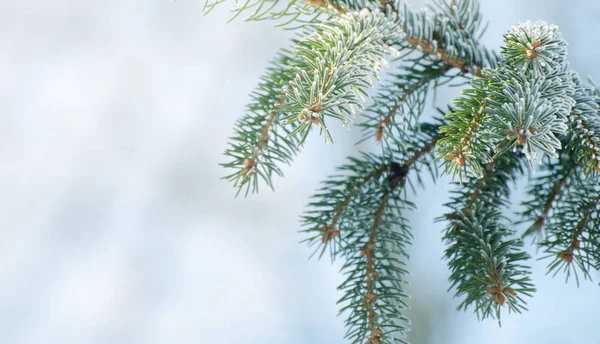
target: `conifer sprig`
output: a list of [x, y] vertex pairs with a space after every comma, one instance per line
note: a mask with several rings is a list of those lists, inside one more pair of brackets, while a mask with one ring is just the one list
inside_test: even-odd
[[403, 248], [410, 243], [411, 236], [404, 213], [415, 206], [406, 198], [406, 187], [411, 184], [409, 173], [420, 171], [421, 166], [430, 163], [429, 153], [439, 138], [436, 130], [425, 127], [416, 138], [408, 138], [393, 151], [386, 151], [383, 156], [364, 154], [360, 159], [351, 157], [349, 163], [339, 168], [340, 174], [330, 177], [314, 197], [303, 220], [309, 246], [318, 245], [316, 249], [322, 255], [328, 246], [332, 258], [339, 257], [345, 260], [341, 271], [347, 277], [340, 287], [344, 294], [339, 302], [343, 305], [341, 312], [346, 313], [347, 337], [354, 343], [384, 343], [400, 341], [406, 329], [406, 320], [403, 315], [407, 297], [403, 288], [407, 254]]
[[284, 123], [300, 123], [289, 135], [300, 135], [300, 142], [303, 142], [313, 126], [317, 126], [324, 135], [326, 142], [333, 142], [325, 123], [327, 118], [338, 119], [346, 128], [353, 120], [355, 111], [362, 108], [367, 89], [371, 88], [370, 74], [376, 77], [387, 63], [385, 57], [396, 52], [389, 44], [401, 39], [402, 33], [391, 21], [378, 11], [364, 10], [357, 14], [349, 14], [338, 17], [318, 27], [317, 31], [303, 38], [294, 49], [294, 53], [305, 67], [295, 67], [296, 75], [284, 90], [287, 99], [282, 108], [288, 114], [280, 119]]
[[527, 190], [527, 199], [521, 203], [525, 208], [521, 214], [522, 219], [518, 223], [527, 223], [528, 227], [523, 234], [523, 237], [532, 237], [535, 242], [539, 242], [544, 236], [544, 227], [550, 222], [555, 220], [554, 212], [556, 204], [559, 203], [574, 183], [580, 183], [581, 170], [574, 159], [570, 155], [562, 153], [558, 159], [554, 159], [548, 158], [546, 162], [542, 167], [541, 171], [530, 179], [530, 184]]
[[578, 163], [584, 166], [586, 173], [595, 172], [596, 177], [600, 171], [600, 113], [599, 115], [600, 91], [596, 88], [586, 86], [576, 77], [574, 78], [575, 88], [573, 98], [575, 102], [571, 112], [571, 116], [570, 127], [572, 132], [571, 143], [568, 148], [577, 159]]
[[591, 279], [590, 270], [600, 270], [600, 185], [594, 180], [585, 178], [579, 186], [572, 188], [570, 193], [566, 194], [564, 200], [556, 207], [554, 216], [555, 220], [548, 224], [545, 231], [546, 237], [539, 245], [548, 255], [542, 258], [553, 258], [548, 267], [550, 273], [556, 274], [561, 270], [565, 272], [567, 281], [572, 273], [579, 285], [578, 271], [582, 273], [585, 279]]
[[440, 219], [449, 221], [444, 239], [449, 244], [444, 256], [449, 260], [451, 288], [455, 288], [457, 297], [462, 298], [459, 308], [465, 310], [472, 306], [480, 318], [491, 316], [500, 320], [500, 310], [506, 303], [509, 311], [519, 312], [526, 309], [523, 295], [530, 296], [535, 290], [529, 276], [529, 268], [523, 264], [529, 257], [522, 249], [523, 244], [505, 224], [507, 220], [501, 215], [499, 208], [507, 206], [510, 186], [522, 171], [522, 158], [515, 159], [505, 155], [496, 156], [486, 165], [484, 174], [478, 180], [471, 175], [463, 186], [457, 185], [450, 202], [445, 205], [453, 210]]
[[[522, 236], [536, 236], [536, 243], [550, 259], [549, 273], [566, 272], [567, 278], [581, 274], [588, 280], [600, 266], [600, 90], [581, 81], [577, 73], [568, 68], [566, 42], [556, 26], [541, 22], [519, 24], [507, 32], [499, 55], [478, 42], [485, 29], [477, 0], [433, 0], [426, 10], [414, 11], [399, 0], [292, 0], [284, 4], [278, 0], [248, 0], [238, 6], [235, 13], [254, 11], [247, 20], [280, 19], [305, 28], [294, 41], [294, 49], [282, 51], [261, 81], [245, 116], [239, 121], [230, 147], [225, 152], [231, 161], [222, 165], [235, 170], [227, 178], [246, 193], [258, 191], [259, 178], [272, 187], [272, 176], [281, 174], [281, 164], [289, 164], [313, 128], [317, 129], [331, 142], [328, 126], [334, 119], [347, 127], [354, 121], [354, 112], [363, 109], [367, 98], [372, 98], [362, 115], [363, 140], [372, 139], [382, 143], [379, 154], [365, 153], [337, 169], [339, 173], [328, 178], [313, 199], [302, 219], [306, 241], [321, 256], [328, 252], [331, 259], [343, 259], [341, 312], [346, 314], [347, 336], [353, 343], [381, 343], [402, 342], [409, 322], [402, 314], [407, 307], [404, 280], [407, 255], [405, 249], [412, 237], [405, 212], [415, 207], [406, 196], [428, 171], [435, 180], [438, 168], [461, 179], [447, 204], [447, 228], [443, 237], [448, 246], [444, 254], [451, 272], [449, 282], [460, 301], [459, 309], [472, 309], [481, 318], [500, 318], [503, 308], [516, 313], [525, 309], [525, 298], [534, 292], [523, 244], [501, 211], [508, 210], [511, 185], [526, 172], [525, 166], [541, 165], [537, 174], [530, 174], [527, 200], [519, 221], [530, 224]], [[422, 122], [421, 115], [427, 111], [428, 92], [458, 78], [469, 83], [443, 120], [434, 124]], [[378, 92], [369, 95], [372, 78], [382, 77]], [[382, 72], [389, 60], [395, 67]]]

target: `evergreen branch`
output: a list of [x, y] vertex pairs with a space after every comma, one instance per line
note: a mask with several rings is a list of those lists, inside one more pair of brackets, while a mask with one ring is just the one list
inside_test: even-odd
[[573, 259], [573, 250], [580, 247], [580, 243], [578, 239], [581, 234], [591, 215], [593, 211], [598, 205], [600, 201], [600, 193], [585, 209], [582, 217], [575, 227], [575, 231], [573, 235], [570, 243], [567, 249], [557, 255], [557, 258], [564, 259], [567, 263], [571, 263]]
[[474, 0], [465, 0], [458, 2], [447, 3], [441, 0], [437, 0], [428, 5], [428, 11], [412, 12], [406, 8], [397, 15], [404, 20], [400, 23], [407, 36], [406, 42], [424, 53], [437, 59], [457, 69], [462, 73], [481, 77], [482, 67], [495, 67], [498, 60], [497, 54], [486, 49], [477, 41], [486, 29], [481, 27], [482, 20], [478, 2]]
[[548, 265], [548, 273], [554, 272], [554, 276], [561, 270], [565, 272], [567, 281], [572, 273], [579, 285], [578, 269], [582, 272], [585, 279], [591, 279], [590, 269], [600, 270], [600, 185], [594, 180], [586, 178], [571, 187], [563, 201], [557, 204], [552, 221], [547, 224], [546, 231], [546, 238], [538, 244], [548, 255], [541, 258], [555, 257]]
[[[286, 18], [287, 22], [309, 23], [292, 52], [281, 53], [253, 94], [245, 116], [236, 123], [236, 133], [226, 153], [232, 160], [223, 165], [236, 171], [226, 177], [242, 189], [257, 191], [259, 177], [272, 187], [272, 175], [282, 173], [279, 164], [290, 162], [314, 126], [319, 128], [327, 143], [332, 141], [326, 122], [336, 118], [346, 127], [354, 121], [354, 112], [363, 108], [373, 77], [378, 78], [389, 57], [397, 64], [366, 111], [362, 137], [383, 141], [380, 154], [363, 154], [338, 168], [339, 174], [325, 180], [302, 218], [307, 243], [322, 255], [329, 248], [331, 259], [344, 258], [341, 309], [346, 315], [347, 337], [354, 343], [368, 344], [401, 342], [407, 327], [404, 280], [407, 255], [404, 248], [413, 238], [403, 213], [415, 205], [407, 199], [407, 187], [421, 181], [422, 168], [428, 169], [435, 181], [438, 160], [446, 173], [460, 176], [447, 207], [451, 210], [443, 217], [448, 223], [443, 237], [448, 246], [444, 253], [451, 272], [449, 280], [462, 309], [473, 308], [479, 318], [499, 318], [503, 306], [510, 312], [522, 312], [526, 304], [524, 297], [535, 291], [525, 262], [529, 257], [501, 212], [509, 206], [510, 187], [523, 172], [526, 160], [533, 170], [532, 158], [544, 164], [541, 173], [530, 178], [529, 199], [523, 203], [522, 220], [533, 222], [522, 236], [543, 233], [539, 246], [552, 258], [547, 273], [565, 271], [567, 277], [580, 271], [589, 279], [591, 269], [600, 270], [600, 184], [596, 177], [600, 170], [600, 90], [586, 86], [567, 65], [566, 43], [555, 26], [542, 22], [518, 24], [505, 34], [500, 56], [479, 44], [484, 30], [477, 0], [435, 1], [425, 11], [411, 11], [398, 0], [290, 0], [284, 7], [279, 0], [241, 0], [235, 14], [252, 9], [249, 20]], [[469, 86], [455, 102], [441, 125], [418, 122], [431, 90], [458, 77], [471, 81]], [[208, 0], [208, 9], [223, 1]], [[436, 157], [429, 153], [436, 147]]]
[[521, 251], [522, 243], [519, 239], [506, 239], [514, 233], [498, 223], [500, 213], [487, 205], [479, 203], [472, 208], [469, 216], [463, 214], [455, 223], [459, 226], [457, 231], [448, 238], [456, 242], [449, 246], [446, 253], [451, 271], [450, 279], [458, 297], [465, 295], [458, 308], [466, 310], [470, 305], [474, 305], [476, 313], [483, 319], [489, 316], [497, 318], [500, 322], [500, 308], [506, 304], [510, 311], [520, 312], [525, 309], [524, 300], [520, 295], [530, 296], [534, 289], [529, 277], [530, 271], [520, 263], [529, 258], [527, 254]]
[[489, 144], [484, 141], [481, 132], [483, 130], [484, 112], [487, 106], [486, 100], [487, 92], [487, 79], [473, 79], [471, 83], [472, 89], [463, 90], [463, 96], [455, 99], [453, 103], [453, 111], [446, 115], [447, 124], [441, 127], [440, 131], [445, 134], [445, 138], [439, 142], [437, 151], [439, 159], [443, 158], [442, 166], [445, 172], [454, 175], [458, 173], [462, 181], [462, 170], [468, 167], [473, 175], [481, 177], [483, 173], [482, 165], [491, 161]]
[[379, 223], [390, 193], [394, 186], [392, 186], [383, 196], [381, 201], [375, 213], [373, 222], [366, 247], [361, 253], [361, 254], [366, 256], [366, 300], [365, 304], [367, 309], [368, 325], [370, 332], [368, 344], [374, 344], [379, 343], [379, 339], [383, 333], [383, 331], [376, 327], [376, 315], [372, 303], [376, 297], [374, 290], [374, 277], [377, 273], [374, 268], [373, 260], [376, 246], [375, 239], [376, 234]]
[[[586, 147], [586, 146], [593, 152], [592, 155], [593, 157], [598, 158], [600, 157], [600, 146], [598, 146], [597, 139], [595, 140], [590, 133], [590, 132], [594, 133], [588, 127], [585, 122], [582, 118], [581, 114], [574, 114], [576, 120], [575, 120], [581, 130], [582, 135], [586, 144], [583, 146]], [[596, 172], [600, 172], [600, 160], [594, 159], [595, 161], [592, 166]]]
[[556, 198], [563, 189], [565, 185], [567, 180], [575, 169], [576, 165], [571, 164], [564, 174], [560, 179], [556, 181], [550, 193], [547, 197], [545, 203], [544, 201], [544, 206], [541, 213], [535, 222], [537, 224], [541, 227], [544, 219], [548, 214], [551, 208], [552, 204]]
[[598, 90], [583, 86], [578, 77], [574, 75], [575, 92], [573, 96], [575, 103], [572, 109], [570, 127], [573, 133], [570, 146], [573, 153], [586, 169], [586, 172], [593, 171], [600, 172], [600, 130], [599, 111], [600, 93]]
[[[504, 153], [512, 147], [514, 152], [520, 146], [530, 161], [532, 157], [541, 163], [541, 157], [546, 154], [552, 157], [558, 157], [557, 151], [561, 149], [561, 143], [557, 136], [565, 135], [568, 128], [567, 123], [568, 112], [574, 101], [567, 95], [566, 73], [551, 74], [543, 77], [528, 79], [522, 76], [506, 70], [493, 74], [493, 80], [487, 101], [489, 118], [486, 134], [486, 138], [495, 142], [501, 142], [508, 139], [509, 143], [504, 145], [498, 144], [494, 148]], [[502, 86], [497, 88], [492, 85], [496, 84]]]
[[[395, 162], [391, 162], [384, 164], [377, 168], [367, 173], [363, 177], [358, 179], [340, 199], [331, 216], [331, 220], [326, 222], [319, 226], [320, 240], [322, 244], [326, 244], [332, 239], [339, 236], [339, 231], [335, 228], [339, 220], [355, 193], [359, 190], [368, 182], [374, 178], [377, 178], [386, 171], [398, 178], [389, 180], [390, 185], [395, 186], [402, 181], [406, 174], [413, 165], [426, 154], [429, 154], [441, 136], [434, 135], [428, 142], [424, 142], [418, 150], [401, 164]], [[320, 189], [323, 191], [330, 190], [330, 187]], [[308, 239], [314, 241], [316, 236]], [[341, 169], [345, 169], [349, 166], [342, 166]], [[317, 206], [319, 205], [311, 203], [312, 206]], [[320, 253], [323, 254], [324, 250]]]
[[514, 27], [503, 36], [505, 44], [500, 51], [506, 58], [506, 63], [512, 69], [516, 71], [523, 72], [534, 78], [555, 72], [563, 70], [566, 64], [564, 57], [567, 51], [566, 46], [566, 42], [562, 37], [556, 25], [548, 25], [548, 23], [541, 21], [534, 22], [528, 21]]
[[285, 112], [290, 114], [280, 118], [285, 123], [299, 123], [297, 127], [290, 135], [299, 135], [302, 143], [314, 124], [320, 128], [321, 132], [325, 134], [325, 141], [329, 143], [332, 139], [324, 122], [328, 117], [339, 119], [346, 128], [353, 120], [354, 110], [362, 108], [363, 99], [366, 95], [366, 89], [371, 87], [370, 75], [378, 75], [383, 66], [387, 64], [385, 56], [396, 53], [386, 42], [398, 40], [401, 34], [391, 21], [377, 11], [371, 12], [364, 10], [359, 13], [347, 14], [320, 25], [317, 31], [307, 36], [299, 42], [294, 53], [308, 68], [295, 68], [296, 75], [284, 90], [289, 101], [284, 104]]
[[464, 187], [454, 192], [450, 202], [445, 205], [453, 210], [443, 217], [449, 221], [448, 229], [444, 238], [449, 245], [444, 256], [449, 260], [451, 288], [456, 288], [456, 297], [464, 296], [459, 307], [466, 310], [470, 305], [474, 305], [476, 313], [481, 317], [493, 316], [499, 319], [501, 306], [507, 302], [509, 311], [519, 312], [524, 309], [524, 301], [518, 294], [530, 295], [534, 290], [530, 281], [528, 269], [519, 262], [528, 259], [528, 255], [521, 251], [522, 243], [519, 239], [508, 239], [515, 233], [502, 225], [503, 219], [497, 205], [506, 206], [510, 189], [509, 185], [522, 171], [520, 159], [511, 158], [504, 155], [499, 155], [486, 165], [485, 172], [479, 179], [470, 176]]
[[[383, 166], [371, 172], [364, 177], [360, 182], [356, 183], [352, 189], [346, 194], [342, 201], [338, 206], [333, 216], [330, 224], [324, 228], [323, 233], [333, 233], [339, 219], [348, 203], [354, 194], [358, 189], [372, 178], [379, 176], [382, 173], [390, 169], [392, 165], [391, 163]], [[324, 235], [321, 242], [326, 243], [330, 238], [330, 236]]]
[[[476, 181], [474, 186], [471, 195], [465, 205], [463, 212], [464, 216], [470, 216], [471, 211], [475, 202], [479, 200], [479, 198], [484, 191], [484, 187], [489, 186], [488, 180], [492, 175], [494, 168], [494, 160], [486, 165], [485, 171], [483, 175]], [[452, 231], [455, 232], [457, 228], [458, 224], [453, 227]]]
[[418, 161], [424, 154], [429, 153], [430, 153], [440, 139], [444, 137], [443, 133], [438, 135], [440, 136], [436, 136], [431, 139], [427, 145], [423, 146], [409, 159], [404, 162], [405, 167], [410, 167]]
[[[437, 82], [446, 75], [446, 72], [452, 67], [437, 62], [426, 65], [420, 58], [413, 63], [421, 68], [411, 67], [404, 67], [402, 73], [393, 73], [393, 79], [384, 84], [378, 94], [373, 97], [373, 101], [362, 115], [367, 118], [361, 124], [363, 135], [362, 141], [373, 138], [378, 142], [383, 141], [386, 146], [394, 143], [389, 139], [400, 135], [406, 130], [418, 123], [418, 119], [423, 112], [428, 90], [432, 82]], [[401, 120], [396, 120], [397, 115], [402, 115]], [[447, 77], [450, 81], [453, 76]]]
[[273, 188], [272, 179], [273, 175], [283, 175], [278, 164], [284, 163], [289, 164], [298, 152], [300, 143], [297, 138], [289, 136], [289, 132], [295, 128], [294, 124], [286, 126], [281, 125], [278, 120], [282, 110], [281, 106], [286, 101], [282, 89], [294, 77], [293, 66], [298, 66], [299, 62], [287, 51], [283, 50], [273, 63], [274, 67], [269, 68], [255, 92], [251, 93], [252, 101], [247, 107], [247, 112], [236, 124], [236, 134], [231, 139], [231, 143], [224, 153], [231, 160], [221, 165], [235, 171], [223, 178], [233, 182], [238, 189], [238, 193], [245, 189], [245, 194], [258, 191], [259, 177], [269, 186]]
[[350, 121], [349, 115], [353, 107], [360, 107], [364, 88], [370, 86], [366, 71], [377, 73], [384, 63], [383, 54], [389, 50], [382, 40], [395, 36], [389, 22], [379, 13], [362, 12], [358, 14], [349, 14], [321, 25], [321, 29], [297, 42], [293, 54], [284, 50], [278, 57], [253, 96], [253, 101], [248, 107], [249, 112], [236, 123], [236, 133], [229, 148], [224, 153], [233, 160], [221, 165], [236, 170], [225, 177], [241, 190], [245, 187], [245, 194], [258, 191], [259, 177], [273, 189], [272, 178], [274, 174], [282, 175], [279, 163], [290, 163], [314, 124], [326, 134], [326, 140], [331, 140], [325, 124], [325, 115], [339, 119], [346, 123]]
[[401, 313], [406, 306], [403, 300], [406, 296], [403, 290], [404, 263], [399, 257], [407, 257], [403, 248], [411, 239], [402, 211], [414, 207], [405, 198], [403, 190], [410, 170], [418, 170], [417, 162], [423, 160], [439, 140], [437, 128], [418, 132], [414, 138], [407, 135], [406, 146], [398, 145], [396, 150], [385, 152], [383, 158], [364, 153], [362, 159], [350, 158], [350, 163], [339, 168], [340, 171], [352, 173], [334, 176], [326, 181], [309, 206], [311, 210], [302, 218], [308, 228], [302, 231], [310, 235], [306, 240], [310, 246], [318, 243], [321, 248], [321, 256], [329, 246], [332, 258], [341, 256], [347, 259], [342, 269], [347, 278], [340, 287], [345, 292], [339, 302], [345, 304], [340, 312], [349, 312], [346, 321], [348, 328], [347, 336], [354, 343], [381, 343], [399, 339], [394, 335], [404, 333], [406, 327], [397, 323], [405, 320]]
[[[550, 160], [544, 165], [542, 174], [537, 176], [532, 182], [527, 192], [530, 197], [529, 200], [520, 203], [526, 208], [521, 214], [522, 219], [520, 223], [527, 221], [532, 223], [523, 234], [523, 237], [536, 235], [538, 237], [542, 233], [542, 229], [552, 209], [560, 200], [561, 196], [572, 183], [577, 181], [579, 172], [576, 172], [578, 166], [576, 162], [563, 154], [559, 159], [554, 160]], [[540, 195], [546, 195], [541, 198]]]
[[[285, 26], [293, 22], [301, 24], [296, 27], [301, 27], [312, 24], [315, 19], [330, 16], [334, 13], [339, 14], [343, 14], [347, 12], [345, 8], [346, 7], [352, 10], [359, 10], [363, 8], [363, 2], [360, 0], [355, 1], [351, 0], [342, 1], [312, 0], [236, 0], [231, 10], [233, 14], [229, 21], [233, 20], [243, 13], [250, 13], [250, 15], [244, 18], [244, 21], [275, 20], [285, 19], [276, 26]], [[216, 6], [226, 1], [224, 0], [206, 0], [202, 12], [205, 15], [212, 11]]]

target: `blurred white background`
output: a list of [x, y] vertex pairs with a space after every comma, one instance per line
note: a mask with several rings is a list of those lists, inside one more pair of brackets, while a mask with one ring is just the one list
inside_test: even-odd
[[[235, 120], [242, 114], [250, 92], [277, 49], [286, 46], [293, 33], [273, 27], [273, 22], [245, 23], [239, 19], [227, 24], [229, 2], [202, 18], [203, 0], [92, 1], [88, 0], [0, 1], [0, 343], [344, 343], [343, 317], [337, 317], [339, 270], [327, 261], [306, 260], [312, 250], [300, 244], [297, 219], [318, 182], [354, 150], [355, 132], [336, 131], [336, 145], [324, 146], [320, 137], [312, 136], [303, 154], [286, 171], [286, 178], [276, 180], [276, 193], [265, 189], [259, 196], [235, 199], [235, 189], [219, 178], [226, 173], [217, 164], [225, 161], [222, 155]], [[447, 290], [448, 272], [442, 259], [441, 224], [432, 220], [444, 211], [441, 206], [449, 185], [443, 179], [437, 187], [430, 187], [415, 198], [421, 210], [411, 214], [415, 235], [411, 264], [411, 343], [600, 343], [600, 286], [585, 281], [580, 287], [544, 275], [546, 261], [534, 262], [534, 278], [538, 289], [525, 314], [504, 316], [502, 329], [493, 320], [478, 322], [474, 314], [454, 311], [458, 303]], [[555, 0], [482, 1], [483, 11], [490, 24], [485, 43], [497, 49], [503, 32], [521, 21], [541, 19], [558, 24], [567, 40], [572, 67], [599, 80], [600, 4], [595, 0], [566, 2]], [[453, 94], [441, 94], [442, 103]]]

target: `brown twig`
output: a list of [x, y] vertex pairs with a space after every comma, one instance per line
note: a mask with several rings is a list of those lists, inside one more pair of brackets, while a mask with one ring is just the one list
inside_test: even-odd
[[578, 165], [572, 162], [565, 172], [565, 173], [560, 179], [556, 181], [547, 197], [547, 198], [541, 213], [537, 218], [530, 228], [536, 231], [541, 230], [545, 220], [552, 207], [553, 202], [563, 189], [563, 188], [566, 183], [568, 178]]
[[311, 6], [321, 8], [327, 10], [328, 10], [332, 9], [341, 14], [345, 14], [347, 11], [342, 7], [333, 3], [334, 2], [323, 0], [304, 0], [305, 2]]
[[415, 36], [412, 36], [408, 38], [407, 37], [406, 42], [415, 47], [420, 47], [422, 51], [430, 55], [438, 56], [440, 60], [457, 69], [464, 73], [469, 73], [475, 76], [479, 77], [483, 77], [482, 68], [475, 64], [469, 65], [465, 59], [459, 58], [451, 55], [442, 48], [444, 47], [438, 46], [435, 50], [433, 43], [429, 42], [430, 41], [424, 39], [420, 40]]
[[[378, 227], [390, 194], [400, 181], [396, 181], [391, 184], [389, 189], [385, 192], [375, 213], [366, 248], [359, 253], [366, 256], [366, 298], [364, 301], [367, 311], [368, 325], [370, 332], [369, 344], [374, 344], [379, 343], [379, 338], [382, 334], [382, 330], [376, 327], [375, 318], [376, 317], [373, 305], [376, 299], [376, 295], [374, 291], [374, 279], [378, 276], [373, 265], [374, 254], [376, 247], [375, 239]], [[405, 178], [409, 167], [413, 165], [422, 155], [430, 151], [441, 137], [434, 137], [428, 144], [424, 146], [411, 157], [404, 162], [404, 168], [401, 172], [399, 178]]]
[[249, 172], [255, 167], [256, 163], [257, 156], [263, 149], [267, 145], [269, 131], [277, 115], [277, 111], [280, 105], [284, 103], [284, 98], [279, 98], [276, 104], [272, 107], [270, 111], [267, 119], [260, 132], [260, 135], [258, 141], [255, 146], [254, 154], [251, 156], [244, 159], [243, 163], [244, 167], [241, 171], [242, 177], [246, 178]]
[[366, 247], [363, 252], [366, 257], [367, 262], [366, 267], [366, 305], [368, 321], [368, 325], [370, 332], [370, 338], [368, 343], [378, 343], [381, 329], [376, 328], [375, 317], [375, 311], [373, 308], [373, 304], [376, 298], [373, 285], [377, 274], [374, 269], [373, 264], [374, 253], [376, 245], [375, 240], [376, 232], [389, 196], [393, 188], [392, 187], [386, 191], [374, 215], [374, 220], [371, 228], [368, 242]]
[[[497, 160], [493, 160], [486, 164], [485, 171], [483, 175], [476, 181], [474, 186], [474, 190], [466, 204], [463, 210], [463, 214], [467, 216], [469, 215], [471, 211], [474, 204], [481, 195], [485, 186], [486, 181], [492, 175], [494, 165]], [[449, 214], [445, 217], [450, 220], [457, 220], [461, 218], [453, 214]], [[450, 232], [456, 232], [459, 225], [455, 224]]]
[[470, 143], [471, 137], [475, 131], [476, 127], [480, 122], [483, 116], [483, 111], [487, 104], [483, 103], [476, 113], [476, 115], [471, 122], [467, 131], [456, 150], [444, 157], [453, 161], [453, 163], [462, 168], [465, 164], [465, 148]]

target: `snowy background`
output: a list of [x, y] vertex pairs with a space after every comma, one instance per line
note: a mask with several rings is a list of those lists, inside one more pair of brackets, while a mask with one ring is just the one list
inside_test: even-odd
[[[325, 146], [320, 137], [312, 136], [305, 151], [276, 183], [276, 193], [266, 190], [256, 197], [236, 198], [232, 186], [219, 179], [225, 173], [218, 165], [234, 122], [242, 113], [250, 92], [276, 50], [287, 45], [292, 33], [272, 27], [273, 22], [245, 23], [239, 19], [227, 24], [229, 4], [222, 5], [205, 18], [200, 14], [204, 0], [145, 0], [44, 0], [16, 1], [0, 0], [0, 343], [232, 343], [344, 343], [343, 318], [337, 316], [339, 269], [326, 261], [306, 260], [311, 251], [300, 243], [297, 218], [319, 181], [352, 152], [357, 132], [335, 131], [336, 145]], [[436, 188], [430, 187], [416, 198], [420, 210], [411, 215], [415, 234], [411, 263], [412, 344], [449, 343], [482, 344], [501, 343], [600, 343], [600, 287], [594, 282], [577, 286], [544, 275], [546, 262], [535, 262], [534, 277], [538, 289], [525, 314], [505, 316], [500, 329], [494, 321], [478, 322], [474, 314], [455, 312], [458, 303], [447, 290], [448, 272], [441, 258], [440, 223], [433, 223], [449, 186], [443, 180]], [[521, 21], [542, 19], [558, 24], [567, 40], [573, 69], [600, 80], [598, 57], [600, 50], [600, 4], [596, 1], [521, 0], [483, 1], [484, 17], [491, 21], [485, 40], [488, 47], [499, 47], [502, 32]]]

